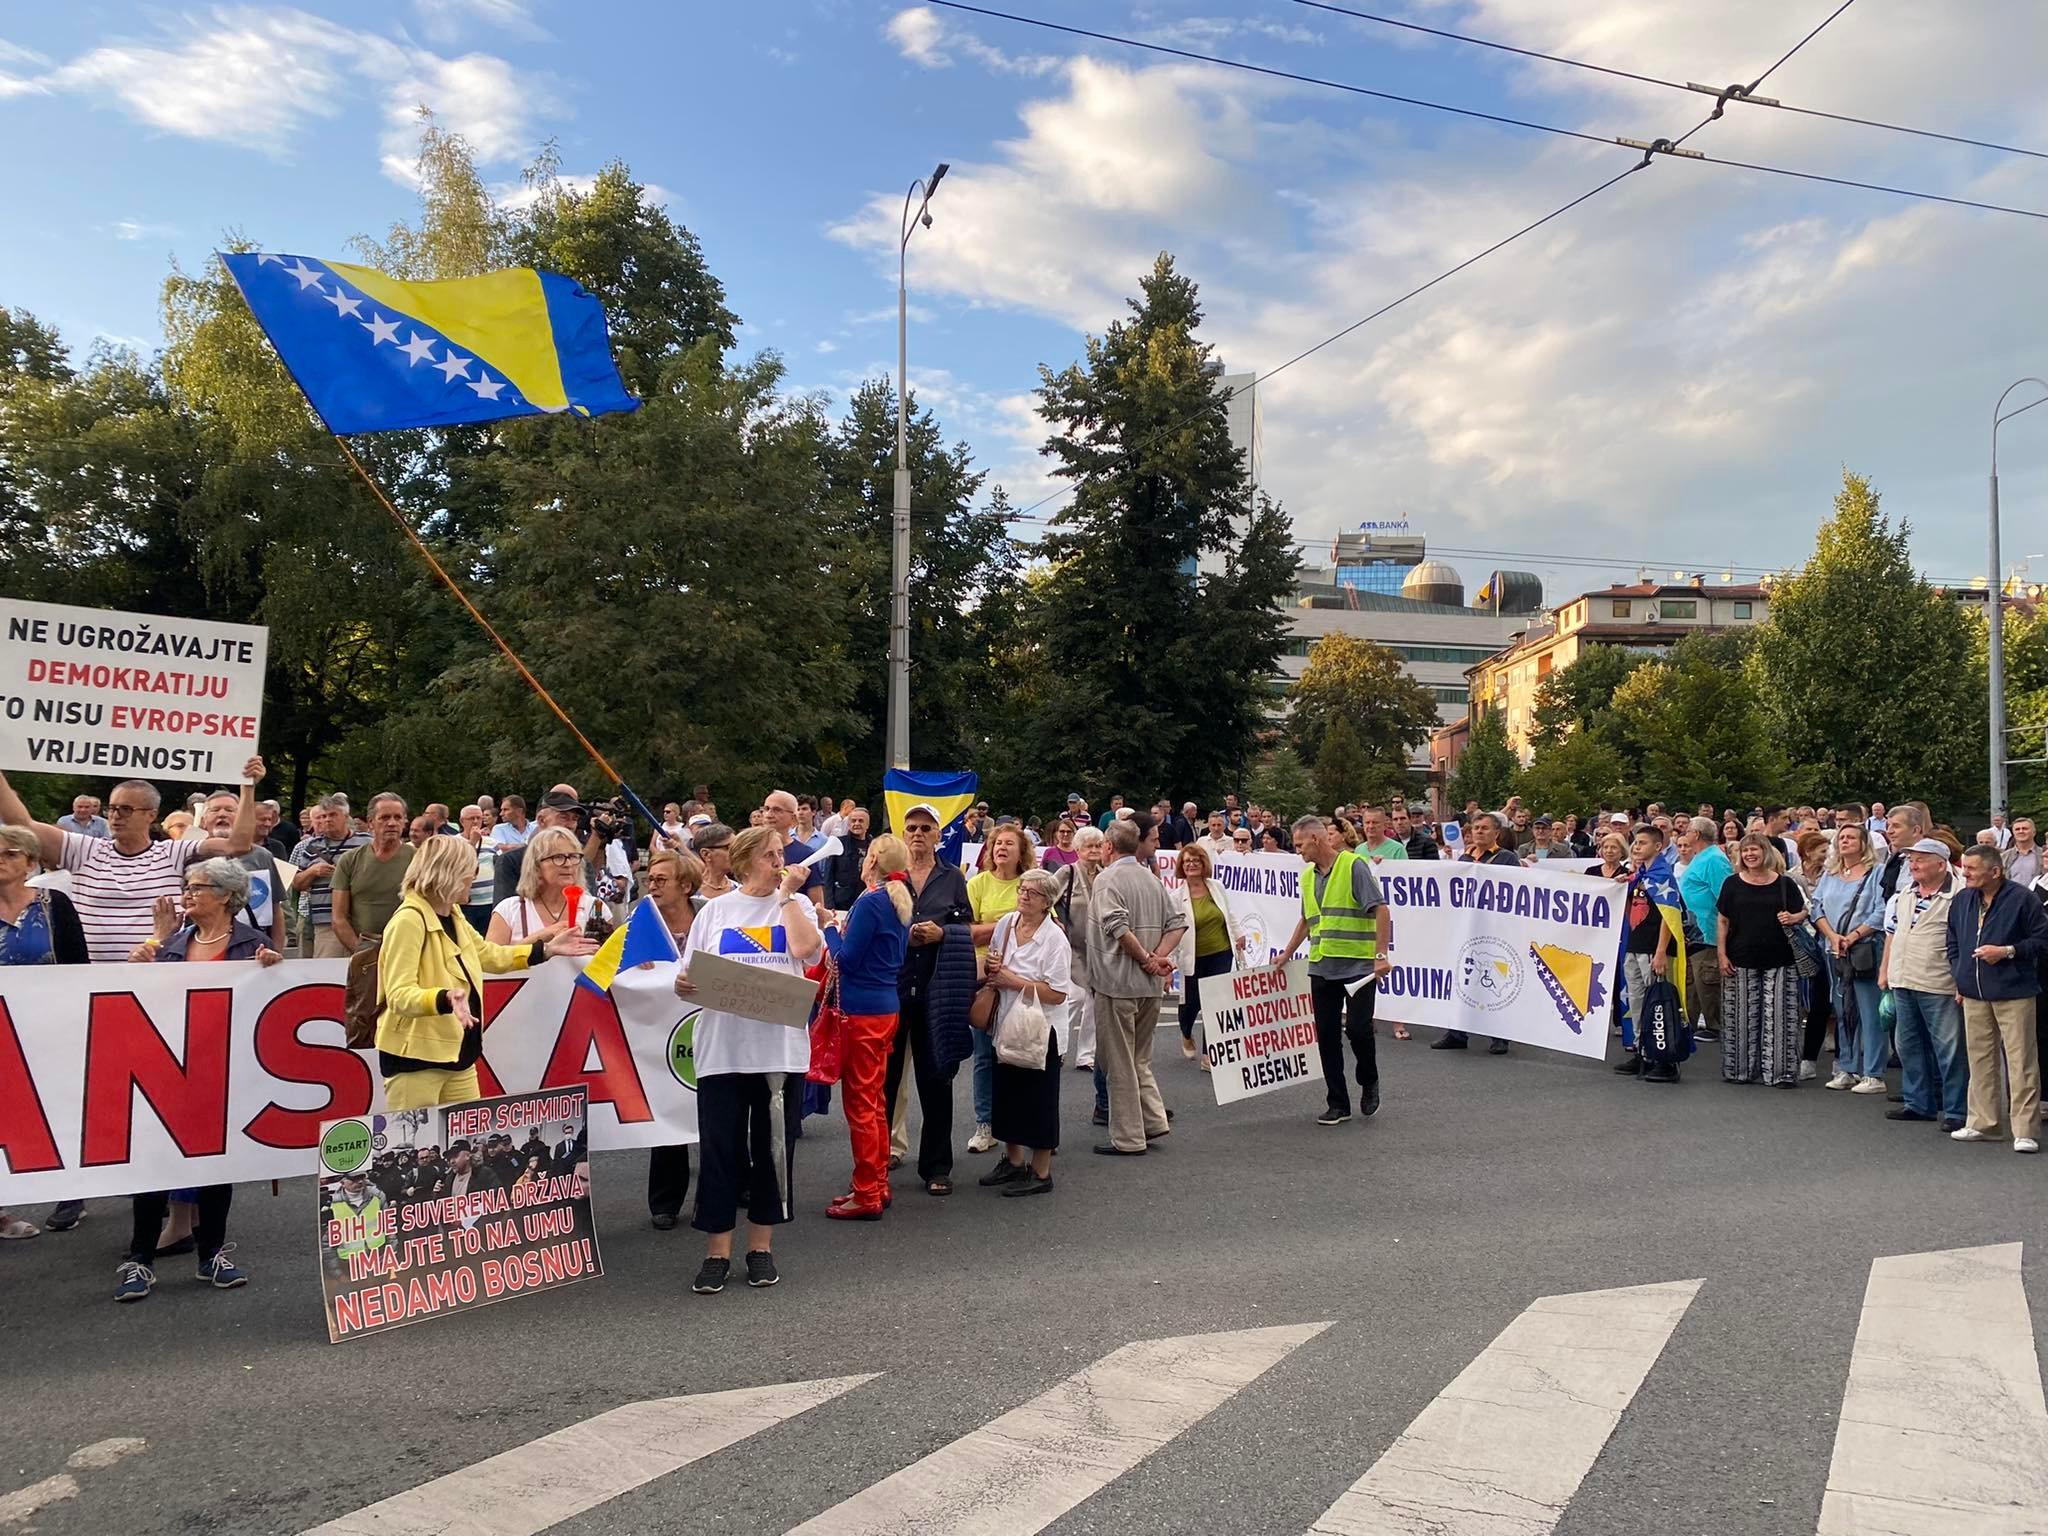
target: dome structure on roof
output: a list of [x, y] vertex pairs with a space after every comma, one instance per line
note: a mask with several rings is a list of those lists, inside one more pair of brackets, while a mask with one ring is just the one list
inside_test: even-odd
[[1455, 607], [1464, 607], [1464, 590], [1462, 578], [1455, 569], [1442, 562], [1427, 560], [1413, 567], [1402, 582], [1401, 597], [1417, 601]]

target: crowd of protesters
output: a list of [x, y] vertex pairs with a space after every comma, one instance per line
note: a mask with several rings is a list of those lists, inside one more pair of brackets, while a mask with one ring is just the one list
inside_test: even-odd
[[[1653, 988], [1679, 975], [1690, 1038], [1718, 1045], [1723, 1081], [1794, 1089], [1825, 1076], [1825, 1088], [1889, 1099], [1888, 1119], [1935, 1124], [1954, 1139], [2037, 1151], [2040, 1061], [2048, 1051], [2048, 876], [2032, 819], [1998, 817], [1965, 840], [1919, 803], [1728, 807], [1592, 806], [1550, 815], [1519, 800], [1432, 817], [1401, 799], [1284, 819], [1258, 804], [1089, 803], [1078, 792], [1043, 817], [911, 805], [891, 833], [854, 800], [776, 791], [729, 826], [703, 788], [644, 828], [558, 783], [528, 802], [517, 793], [413, 811], [399, 795], [325, 796], [288, 823], [277, 803], [253, 798], [264, 765], [252, 758], [243, 785], [166, 809], [155, 786], [130, 779], [42, 824], [0, 777], [0, 965], [378, 956], [378, 1061], [389, 1105], [461, 1102], [476, 1095], [483, 975], [587, 953], [643, 900], [678, 947], [677, 995], [689, 998], [691, 958], [707, 952], [821, 978], [844, 1033], [840, 1090], [853, 1156], [851, 1186], [824, 1208], [832, 1219], [880, 1221], [894, 1201], [889, 1174], [912, 1157], [907, 1109], [917, 1103], [916, 1186], [933, 1198], [953, 1194], [955, 1079], [971, 1062], [971, 1154], [997, 1153], [977, 1183], [1010, 1198], [1054, 1190], [1063, 1069], [1091, 1074], [1098, 1155], [1142, 1157], [1173, 1130], [1152, 1047], [1164, 1006], [1175, 1003], [1183, 1060], [1209, 1068], [1198, 1037], [1201, 983], [1249, 962], [1216, 861], [1261, 852], [1304, 861], [1302, 919], [1281, 953], [1307, 952], [1329, 1127], [1378, 1111], [1381, 1094], [1373, 988], [1356, 982], [1388, 966], [1396, 938], [1375, 871], [1391, 861], [1449, 859], [1594, 876], [1626, 887], [1616, 1070], [1649, 1082], [1676, 1082], [1676, 1064], [1639, 1051], [1623, 1020], [1643, 1014]], [[776, 1284], [772, 1229], [794, 1216], [793, 1175], [810, 1041], [801, 1032], [705, 1008], [696, 1023], [700, 1165], [692, 1221], [708, 1246], [693, 1289], [714, 1295], [728, 1284], [742, 1212], [748, 1284]], [[225, 1237], [230, 1189], [137, 1195], [116, 1300], [147, 1298], [164, 1255], [192, 1251], [202, 1280], [225, 1291], [248, 1280]], [[656, 1228], [678, 1225], [692, 1178], [688, 1147], [652, 1150], [647, 1203]], [[40, 1223], [0, 1211], [0, 1239], [75, 1228], [86, 1205], [68, 1200]], [[1443, 1031], [1433, 1049], [1466, 1049], [1464, 1033]], [[1156, 871], [1163, 850], [1180, 876], [1171, 888]]]

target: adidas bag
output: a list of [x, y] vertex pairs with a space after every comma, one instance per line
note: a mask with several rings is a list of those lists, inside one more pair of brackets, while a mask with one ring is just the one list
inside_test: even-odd
[[1685, 1018], [1678, 991], [1671, 982], [1659, 980], [1647, 988], [1641, 1014], [1635, 1021], [1638, 1042], [1643, 1062], [1648, 1066], [1676, 1066], [1693, 1055], [1694, 1041], [1690, 1021]]

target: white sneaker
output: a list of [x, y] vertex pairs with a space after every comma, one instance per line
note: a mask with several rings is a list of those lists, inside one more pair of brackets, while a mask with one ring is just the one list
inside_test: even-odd
[[1801, 1061], [1797, 1079], [1802, 1082], [1815, 1080], [1818, 1075], [1815, 1063], [1808, 1061]]
[[1848, 1091], [1858, 1094], [1884, 1094], [1888, 1092], [1888, 1085], [1883, 1077], [1866, 1076], [1855, 1081]]
[[967, 1150], [974, 1153], [981, 1153], [990, 1150], [994, 1144], [991, 1128], [987, 1123], [977, 1123], [974, 1134], [967, 1143]]
[[1858, 1080], [1856, 1075], [1843, 1071], [1837, 1071], [1824, 1086], [1830, 1090], [1842, 1090], [1851, 1088]]
[[1965, 1126], [1950, 1133], [1952, 1139], [1962, 1142], [1977, 1142], [1989, 1139], [1985, 1133], [1970, 1127]]
[[2020, 1137], [2014, 1139], [2013, 1150], [2017, 1153], [2038, 1153], [2040, 1144], [2033, 1138]]

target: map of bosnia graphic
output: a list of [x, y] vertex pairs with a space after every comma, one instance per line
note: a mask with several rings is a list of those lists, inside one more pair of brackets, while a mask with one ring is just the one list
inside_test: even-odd
[[1605, 963], [1594, 960], [1588, 955], [1551, 945], [1531, 944], [1528, 951], [1536, 963], [1537, 974], [1564, 1022], [1576, 1035], [1582, 1033], [1585, 1021], [1594, 1011], [1604, 1006], [1607, 1000], [1601, 978]]

